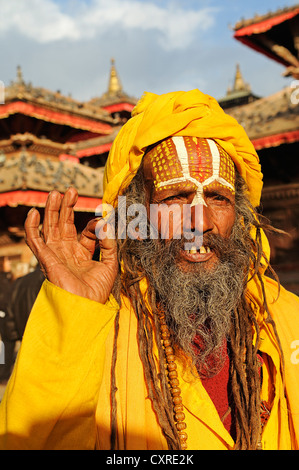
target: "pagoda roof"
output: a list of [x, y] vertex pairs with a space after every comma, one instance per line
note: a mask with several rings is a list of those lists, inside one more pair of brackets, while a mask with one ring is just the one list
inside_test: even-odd
[[1, 113], [21, 112], [38, 118], [68, 125], [89, 130], [94, 127], [96, 129], [101, 128], [108, 133], [115, 121], [110, 115], [108, 111], [91, 102], [81, 102], [74, 99], [70, 96], [63, 96], [60, 91], [54, 92], [44, 88], [39, 87], [35, 87], [30, 83], [24, 81], [20, 67], [18, 67], [18, 76], [16, 81], [12, 81], [10, 85], [5, 88], [5, 104], [0, 106]]
[[[24, 194], [30, 190], [47, 193], [55, 189], [60, 192], [64, 193], [68, 187], [72, 186], [76, 188], [80, 197], [92, 198], [99, 201], [103, 194], [103, 178], [104, 168], [93, 169], [89, 167], [68, 160], [52, 161], [54, 160], [39, 158], [22, 150], [17, 155], [7, 158], [4, 154], [0, 154], [0, 194], [19, 191], [23, 194], [21, 199], [25, 198]], [[0, 202], [3, 206], [3, 196]]]
[[269, 147], [277, 146], [283, 143], [290, 143], [299, 141], [299, 107], [297, 102], [293, 98], [294, 88], [286, 87], [278, 92], [267, 97], [262, 98], [245, 105], [227, 109], [226, 112], [235, 118], [244, 128], [257, 150]]
[[274, 11], [270, 11], [265, 14], [260, 15], [256, 14], [253, 18], [247, 19], [243, 18], [236, 23], [234, 27], [234, 31], [239, 31], [243, 30], [244, 33], [244, 28], [248, 28], [246, 32], [249, 34], [256, 34], [262, 31], [264, 32], [268, 30], [272, 27], [285, 21], [297, 15], [299, 8], [299, 4], [290, 7], [280, 8]]
[[[33, 190], [17, 190], [8, 192], [0, 193], [0, 207], [8, 206], [13, 207], [23, 206], [44, 208], [49, 194], [49, 192], [45, 192]], [[80, 196], [78, 196], [77, 202], [74, 208], [75, 211], [80, 212], [88, 212], [95, 213], [96, 209], [101, 203], [102, 199]]]
[[116, 137], [122, 126], [119, 126], [114, 128], [111, 134], [106, 136], [95, 137], [90, 139], [80, 141], [76, 145], [75, 151], [75, 155], [79, 158], [102, 154], [108, 152], [109, 152], [114, 140]]
[[55, 142], [45, 137], [41, 138], [29, 132], [13, 134], [7, 139], [0, 139], [0, 152], [5, 153], [7, 155], [15, 153], [17, 148], [25, 147], [30, 149], [31, 152], [38, 152], [50, 156], [58, 157], [62, 154], [74, 154], [75, 144], [69, 143], [71, 142], [63, 143]]
[[89, 117], [81, 116], [74, 114], [64, 113], [59, 110], [30, 103], [19, 100], [0, 105], [0, 119], [3, 119], [15, 114], [21, 114], [36, 118], [37, 119], [56, 124], [65, 125], [73, 128], [101, 134], [105, 133], [107, 134], [111, 132], [111, 126], [102, 120], [90, 119]]
[[299, 3], [297, 5], [278, 10], [262, 15], [256, 15], [250, 19], [241, 19], [234, 27], [234, 37], [241, 42], [253, 49], [286, 66], [298, 67], [298, 44], [295, 38], [298, 37], [298, 21], [296, 18], [299, 14]]

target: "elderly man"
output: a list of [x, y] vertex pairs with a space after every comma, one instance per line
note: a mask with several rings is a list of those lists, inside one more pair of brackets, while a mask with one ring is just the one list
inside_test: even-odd
[[[116, 226], [112, 227], [107, 216], [100, 225], [98, 219], [91, 221], [78, 239], [73, 221], [73, 209], [78, 194], [71, 187], [62, 198], [58, 192], [50, 193], [46, 207], [42, 235], [39, 231], [39, 213], [31, 209], [26, 222], [27, 242], [38, 259], [47, 278], [30, 315], [20, 352], [1, 407], [0, 423], [1, 447], [8, 449], [264, 449], [297, 449], [299, 432], [299, 367], [297, 358], [299, 301], [296, 296], [287, 292], [265, 274], [269, 266], [269, 249], [262, 222], [253, 208], [259, 206], [262, 184], [262, 177], [257, 155], [241, 126], [232, 118], [225, 114], [213, 98], [195, 90], [162, 95], [145, 94], [134, 110], [133, 116], [119, 133], [108, 158], [104, 179], [104, 202], [113, 209]], [[146, 230], [129, 230], [133, 214], [127, 209], [133, 206], [146, 208]], [[97, 243], [100, 247], [100, 261], [93, 260]], [[127, 212], [123, 224], [124, 201]]]

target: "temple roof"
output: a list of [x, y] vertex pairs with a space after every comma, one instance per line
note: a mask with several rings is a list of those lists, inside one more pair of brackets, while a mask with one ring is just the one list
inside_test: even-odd
[[284, 75], [292, 75], [296, 78], [299, 77], [299, 4], [294, 6], [276, 10], [275, 12], [269, 12], [263, 15], [255, 15], [255, 17], [247, 20], [242, 19], [234, 26], [234, 37], [241, 42], [257, 51], [282, 64], [288, 67]]
[[103, 193], [102, 181], [104, 168], [93, 169], [83, 165], [66, 160], [64, 161], [56, 161], [39, 158], [22, 150], [18, 154], [7, 159], [4, 153], [0, 154], [0, 194], [11, 191], [22, 190], [31, 190], [48, 192], [54, 189], [64, 193], [69, 186], [75, 187], [80, 195], [93, 198], [101, 198]]
[[[258, 29], [252, 29], [251, 33], [257, 32], [261, 27], [265, 28], [271, 25], [278, 24], [282, 21], [290, 18], [294, 13], [296, 16], [299, 4], [290, 7], [280, 8], [274, 11], [269, 11], [265, 14], [255, 14], [254, 18], [246, 19], [243, 18], [235, 24], [234, 29], [236, 31], [241, 29], [247, 27], [254, 25], [260, 25]], [[274, 20], [268, 24], [265, 22]], [[261, 23], [265, 23], [262, 26]]]
[[77, 143], [75, 149], [75, 154], [78, 158], [87, 157], [93, 155], [101, 154], [109, 152], [114, 140], [116, 137], [122, 126], [118, 126], [113, 129], [113, 131], [110, 135], [91, 138], [92, 139], [83, 140]]
[[279, 145], [283, 143], [299, 141], [299, 112], [298, 99], [296, 99], [296, 90], [291, 87], [287, 87], [274, 94], [257, 100], [242, 106], [226, 109], [226, 112], [235, 118], [244, 128], [257, 150], [267, 147], [271, 147]]
[[65, 118], [69, 121], [71, 116], [87, 120], [100, 121], [107, 124], [107, 127], [115, 122], [114, 121], [109, 112], [98, 105], [91, 102], [81, 102], [74, 99], [70, 96], [62, 95], [60, 91], [54, 92], [44, 88], [38, 87], [34, 87], [30, 82], [26, 83], [23, 78], [23, 76], [20, 65], [17, 69], [17, 79], [13, 81], [5, 88], [5, 104], [8, 105], [13, 102], [24, 102], [35, 106], [39, 108], [43, 108], [49, 110], [55, 110], [56, 114], [60, 114], [61, 118]]

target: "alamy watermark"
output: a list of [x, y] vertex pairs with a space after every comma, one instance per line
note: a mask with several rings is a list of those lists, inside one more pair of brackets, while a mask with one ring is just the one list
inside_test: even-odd
[[104, 203], [99, 205], [96, 209], [95, 217], [101, 217], [96, 226], [96, 236], [100, 239], [104, 239], [108, 238], [113, 239], [124, 239], [127, 237], [138, 240], [153, 239], [179, 239], [183, 238], [186, 240], [184, 246], [184, 250], [190, 250], [195, 247], [200, 248], [203, 242], [203, 205], [199, 204], [193, 206], [192, 204], [150, 204], [148, 208], [141, 203], [131, 204], [127, 206], [126, 196], [119, 196], [117, 210], [117, 229], [116, 226], [116, 214], [115, 209], [112, 205]]
[[3, 342], [4, 341], [0, 341], [0, 365], [4, 365], [5, 363], [5, 346]]

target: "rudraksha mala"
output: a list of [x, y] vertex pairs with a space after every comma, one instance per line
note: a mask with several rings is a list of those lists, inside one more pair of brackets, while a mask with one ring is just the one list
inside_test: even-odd
[[181, 449], [183, 450], [187, 449], [187, 439], [188, 437], [185, 431], [186, 427], [185, 419], [185, 415], [183, 411], [183, 407], [181, 394], [181, 390], [179, 387], [179, 383], [177, 370], [177, 366], [175, 362], [175, 358], [174, 351], [171, 344], [170, 333], [168, 327], [166, 323], [165, 315], [163, 311], [158, 311], [159, 319], [160, 323], [160, 327], [162, 342], [164, 348], [166, 360], [166, 364], [168, 373], [168, 379], [170, 391], [172, 398], [174, 415], [175, 425], [179, 435]]

